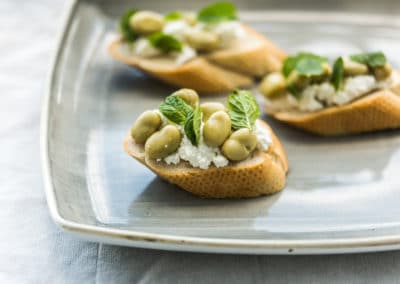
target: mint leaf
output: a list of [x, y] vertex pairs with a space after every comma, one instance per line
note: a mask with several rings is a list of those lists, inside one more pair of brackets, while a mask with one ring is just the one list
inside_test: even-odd
[[197, 146], [199, 142], [200, 138], [200, 130], [202, 114], [199, 105], [197, 104], [195, 109], [193, 110], [195, 111], [190, 112], [185, 123], [184, 128], [185, 133], [193, 145]]
[[331, 81], [336, 91], [343, 87], [344, 71], [344, 62], [342, 57], [339, 57], [335, 62], [333, 66], [333, 72], [332, 76]]
[[387, 61], [386, 57], [382, 52], [378, 52], [376, 53], [370, 54], [368, 65], [369, 66], [373, 68], [376, 67], [380, 67], [385, 65]]
[[303, 58], [297, 62], [296, 69], [299, 73], [299, 74], [307, 76], [317, 76], [323, 74], [324, 69], [323, 71], [322, 63], [320, 60], [313, 58]]
[[179, 20], [183, 18], [183, 14], [179, 11], [174, 11], [167, 13], [164, 17], [164, 19], [167, 21], [174, 21]]
[[298, 59], [296, 57], [290, 56], [285, 59], [285, 60], [282, 67], [282, 72], [285, 77], [288, 77], [291, 72], [295, 69]]
[[227, 101], [227, 105], [228, 113], [231, 119], [232, 124], [232, 128], [235, 130], [243, 128], [253, 129], [256, 119], [259, 117], [260, 113], [258, 104], [254, 97], [250, 91], [242, 90], [237, 90], [230, 94]]
[[290, 85], [288, 86], [287, 87], [288, 90], [295, 98], [300, 99], [301, 97], [301, 90], [295, 86], [294, 85]]
[[288, 77], [291, 72], [295, 70], [301, 75], [308, 76], [315, 76], [322, 75], [324, 71], [322, 64], [327, 62], [327, 58], [323, 57], [310, 53], [301, 52], [294, 56], [290, 56], [287, 58], [285, 60], [282, 67], [282, 72], [285, 77]]
[[363, 53], [351, 55], [350, 58], [352, 60], [366, 65], [371, 68], [380, 67], [385, 65], [387, 61], [386, 56], [382, 53], [384, 52], [372, 52], [370, 53]]
[[193, 112], [193, 109], [187, 104], [186, 104], [184, 100], [177, 96], [173, 96], [168, 96], [165, 100], [165, 102], [160, 104], [159, 109], [160, 112], [169, 120], [177, 124], [182, 126], [185, 125], [188, 115]]
[[238, 18], [235, 5], [229, 2], [216, 2], [205, 7], [199, 11], [197, 17], [198, 21], [209, 23], [215, 23], [224, 21], [237, 20]]
[[119, 27], [120, 31], [122, 34], [123, 38], [129, 42], [133, 42], [134, 41], [138, 38], [138, 34], [133, 31], [130, 26], [129, 22], [131, 17], [138, 11], [134, 9], [131, 9], [124, 13], [120, 19], [119, 23]]
[[181, 42], [174, 37], [170, 35], [165, 34], [161, 32], [158, 32], [153, 34], [148, 37], [149, 42], [155, 47], [160, 49], [164, 52], [166, 53], [174, 51], [180, 52], [182, 50], [183, 46]]

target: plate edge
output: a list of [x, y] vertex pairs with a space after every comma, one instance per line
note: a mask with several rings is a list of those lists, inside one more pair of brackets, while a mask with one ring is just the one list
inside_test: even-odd
[[294, 240], [290, 241], [274, 240], [249, 240], [208, 238], [177, 236], [130, 231], [118, 229], [111, 229], [93, 225], [87, 225], [67, 220], [60, 214], [50, 172], [50, 163], [48, 149], [48, 130], [49, 106], [54, 77], [61, 53], [62, 47], [67, 35], [66, 32], [75, 13], [79, 0], [71, 0], [67, 4], [66, 11], [63, 16], [55, 47], [46, 81], [46, 87], [42, 107], [40, 127], [40, 142], [42, 173], [47, 202], [52, 219], [61, 229], [87, 239], [94, 237], [100, 241], [106, 241], [118, 244], [140, 247], [174, 250], [205, 252], [238, 253], [263, 254], [312, 254], [378, 251], [400, 249], [400, 235], [349, 239], [327, 239], [314, 241], [306, 240]]

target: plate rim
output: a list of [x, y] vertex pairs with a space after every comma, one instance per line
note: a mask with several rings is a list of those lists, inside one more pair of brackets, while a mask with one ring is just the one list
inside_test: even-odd
[[[42, 107], [40, 127], [40, 146], [41, 166], [45, 193], [50, 214], [56, 225], [65, 231], [72, 233], [82, 238], [119, 245], [168, 250], [220, 253], [272, 254], [316, 254], [339, 253], [367, 252], [400, 249], [400, 234], [378, 236], [373, 237], [342, 238], [314, 240], [304, 240], [300, 239], [288, 240], [277, 239], [261, 240], [226, 239], [220, 238], [194, 237], [151, 233], [90, 225], [68, 220], [61, 215], [57, 203], [57, 198], [52, 180], [48, 147], [48, 135], [50, 100], [54, 83], [55, 74], [70, 23], [75, 14], [79, 0], [71, 0], [66, 4], [66, 8], [61, 21], [61, 28], [58, 33], [55, 47], [46, 81], [44, 98], [42, 102]], [[375, 15], [374, 19], [380, 23], [387, 23], [389, 17]], [[343, 13], [333, 12], [324, 12], [332, 18], [342, 17]], [[400, 21], [395, 24], [400, 26]], [[352, 14], [360, 16], [360, 14]]]

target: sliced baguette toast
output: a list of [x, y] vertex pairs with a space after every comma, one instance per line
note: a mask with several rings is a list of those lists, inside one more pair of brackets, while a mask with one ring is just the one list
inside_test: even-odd
[[229, 91], [241, 87], [250, 86], [253, 82], [255, 76], [260, 76], [272, 71], [279, 70], [281, 66], [282, 61], [286, 54], [260, 34], [249, 27], [244, 27], [248, 32], [248, 38], [241, 40], [234, 44], [232, 48], [218, 51], [202, 56], [200, 55], [196, 58], [182, 65], [177, 65], [174, 60], [166, 57], [142, 58], [132, 55], [127, 48], [123, 40], [119, 39], [112, 42], [109, 46], [109, 52], [116, 59], [125, 64], [138, 68], [154, 77], [172, 85], [194, 89], [201, 93], [213, 93]]
[[270, 113], [267, 107], [264, 111], [278, 120], [315, 134], [325, 136], [330, 136], [360, 133], [388, 129], [400, 128], [400, 75], [397, 71], [392, 78], [392, 85], [390, 89], [379, 90], [369, 94], [346, 105], [331, 107], [318, 111], [309, 113], [293, 112], [295, 111]]
[[288, 169], [288, 163], [285, 151], [282, 145], [269, 126], [265, 123], [261, 122], [263, 127], [267, 128], [271, 134], [273, 142], [265, 153], [257, 149], [251, 158], [241, 162], [231, 164], [225, 167], [217, 168], [213, 166], [206, 170], [192, 167], [186, 162], [181, 162], [177, 165], [168, 165], [163, 162], [159, 162], [152, 160], [145, 156], [143, 146], [135, 143], [130, 136], [124, 140], [124, 148], [127, 153], [146, 166], [156, 174], [162, 178], [170, 182], [195, 195], [206, 198], [238, 198], [253, 197], [275, 193], [283, 189], [286, 181], [286, 173]]

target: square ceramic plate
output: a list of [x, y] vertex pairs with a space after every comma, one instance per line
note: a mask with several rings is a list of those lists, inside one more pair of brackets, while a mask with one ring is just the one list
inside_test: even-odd
[[[163, 181], [122, 151], [122, 141], [136, 116], [143, 110], [156, 107], [164, 95], [169, 94], [173, 89], [113, 60], [107, 53], [106, 45], [115, 34], [116, 19], [128, 5], [107, 5], [105, 1], [83, 1], [72, 4], [67, 14], [49, 81], [48, 92], [43, 111], [42, 146], [44, 179], [50, 212], [56, 223], [65, 230], [91, 240], [122, 245], [177, 250], [261, 254], [266, 253], [336, 253], [386, 250], [400, 248], [400, 131], [395, 131], [341, 138], [322, 138], [311, 136], [265, 118], [277, 132], [287, 150], [290, 166], [286, 189], [282, 193], [271, 196], [244, 200], [206, 200], [197, 198]], [[396, 67], [400, 67], [400, 43], [399, 22], [390, 17], [308, 12], [251, 11], [256, 6], [247, 1], [247, 11], [242, 11], [242, 18], [288, 51], [309, 50], [319, 52], [331, 58], [340, 54], [366, 50], [384, 50]], [[145, 1], [137, 5], [164, 11], [176, 9], [178, 4], [167, 7], [164, 2]]]

